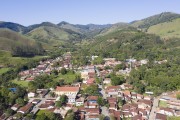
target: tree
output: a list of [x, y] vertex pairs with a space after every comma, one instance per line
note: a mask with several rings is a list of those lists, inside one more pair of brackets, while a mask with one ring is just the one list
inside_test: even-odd
[[57, 70], [53, 70], [52, 72], [54, 75], [58, 75], [58, 71]]
[[177, 94], [176, 97], [179, 101], [180, 99], [180, 94]]
[[60, 72], [62, 75], [65, 75], [67, 72], [66, 68], [62, 68]]
[[9, 109], [7, 109], [5, 113], [8, 118], [10, 116], [13, 115], [13, 110]]
[[59, 101], [56, 102], [56, 106], [60, 108], [61, 107], [65, 104], [67, 103], [67, 99], [68, 99], [66, 95], [62, 95], [62, 97], [61, 95]]
[[97, 100], [97, 102], [100, 106], [104, 106], [105, 105], [105, 101], [100, 95]]
[[64, 120], [74, 120], [75, 119], [75, 115], [73, 111], [74, 110], [69, 109], [71, 110], [68, 110], [67, 115]]
[[118, 76], [114, 74], [112, 74], [110, 75], [111, 79], [111, 84], [114, 85], [120, 85], [125, 82], [125, 80], [123, 76]]
[[24, 106], [25, 104], [25, 103], [24, 99], [20, 98], [16, 99], [16, 104], [21, 105], [19, 106]]
[[90, 95], [99, 95], [99, 93], [98, 86], [96, 85], [90, 85], [92, 86], [88, 86], [84, 91], [85, 94]]
[[121, 107], [123, 106], [124, 102], [120, 97], [118, 100], [118, 106]]
[[48, 119], [45, 113], [41, 114], [36, 117], [36, 120], [47, 120]]
[[121, 63], [123, 64], [119, 64], [115, 66], [114, 70], [117, 71], [121, 70], [122, 68], [124, 70], [126, 67], [125, 63]]

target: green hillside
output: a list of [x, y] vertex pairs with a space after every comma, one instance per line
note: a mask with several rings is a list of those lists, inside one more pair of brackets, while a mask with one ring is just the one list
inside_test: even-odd
[[175, 37], [180, 38], [180, 18], [173, 20], [169, 22], [166, 22], [155, 25], [150, 27], [147, 32], [150, 33], [156, 34], [164, 38], [170, 38]]
[[26, 34], [27, 36], [36, 40], [37, 41], [41, 41], [39, 42], [45, 43], [50, 45], [64, 42], [69, 40], [70, 41], [74, 40], [75, 41], [81, 38], [81, 35], [77, 33], [70, 30], [68, 30], [56, 27], [45, 26], [41, 26], [41, 27], [36, 28]]
[[165, 22], [171, 21], [177, 18], [180, 18], [180, 15], [175, 13], [167, 12], [163, 12], [163, 13], [151, 16], [147, 18], [140, 20], [129, 23], [134, 27], [137, 27], [141, 29], [145, 30], [151, 26], [154, 25]]
[[152, 35], [151, 35], [138, 31], [134, 28], [130, 28], [132, 27], [116, 31], [105, 35], [103, 36], [96, 37], [92, 44], [90, 48], [90, 50], [92, 53], [93, 54], [102, 55], [105, 57], [114, 57], [118, 58], [122, 60], [127, 58], [130, 56], [138, 58], [149, 58], [152, 56], [149, 54], [157, 54], [153, 51], [156, 51], [157, 52], [159, 48], [163, 43], [163, 42], [158, 36]]
[[11, 55], [18, 56], [32, 56], [36, 55], [43, 54], [43, 50], [41, 44], [36, 42], [36, 41], [30, 39], [16, 32], [6, 29], [0, 29], [0, 50], [10, 51], [13, 54]]

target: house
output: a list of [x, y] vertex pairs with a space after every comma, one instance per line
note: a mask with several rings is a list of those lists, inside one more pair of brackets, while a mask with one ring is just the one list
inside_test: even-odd
[[169, 116], [174, 116], [175, 111], [174, 110], [169, 108], [165, 108], [161, 107], [158, 112], [158, 113], [163, 114]]
[[100, 109], [98, 108], [87, 108], [86, 110], [86, 114], [89, 115], [99, 115], [100, 113]]
[[28, 98], [31, 98], [35, 97], [36, 94], [32, 92], [31, 92], [29, 93], [28, 94]]
[[82, 106], [84, 103], [84, 99], [85, 98], [81, 97], [77, 99], [76, 100], [76, 106]]
[[137, 94], [137, 99], [143, 99], [144, 96], [140, 94]]
[[167, 120], [167, 116], [159, 113], [157, 113], [155, 119], [156, 120]]
[[79, 91], [79, 87], [67, 86], [61, 86], [63, 87], [57, 86], [55, 92], [55, 94], [60, 95], [72, 96], [76, 96]]
[[42, 100], [39, 99], [35, 99], [31, 102], [36, 105], [37, 104]]
[[84, 79], [88, 78], [88, 72], [89, 71], [85, 70], [81, 72], [81, 78]]
[[75, 104], [76, 100], [76, 96], [68, 96], [68, 103], [71, 104]]
[[39, 106], [39, 109], [43, 110], [48, 109], [54, 108], [55, 102], [52, 100], [46, 100], [44, 103]]
[[89, 96], [88, 95], [87, 100], [84, 104], [84, 107], [87, 108], [98, 108], [98, 103], [97, 102], [98, 96]]
[[152, 100], [152, 97], [150, 96], [144, 96], [144, 99], [147, 100]]
[[131, 97], [131, 92], [127, 90], [125, 91], [123, 91], [124, 96], [126, 96]]
[[88, 115], [86, 118], [86, 120], [100, 120], [99, 115]]
[[11, 108], [12, 110], [17, 111], [20, 107], [20, 105], [16, 104], [14, 104]]
[[139, 100], [137, 101], [138, 107], [139, 108], [146, 109], [148, 107], [152, 107], [153, 104], [151, 100], [147, 100], [141, 99], [143, 100]]
[[103, 80], [103, 84], [110, 84], [111, 83], [111, 79], [110, 78], [106, 78]]
[[29, 111], [33, 108], [33, 104], [31, 103], [29, 103], [19, 109], [17, 112], [24, 114], [25, 114], [29, 112], [31, 112]]
[[95, 79], [93, 78], [91, 78], [87, 80], [86, 83], [86, 84], [90, 85], [95, 83]]
[[117, 110], [117, 106], [118, 107], [116, 103], [109, 103], [109, 110], [113, 109], [111, 110]]
[[88, 96], [87, 99], [88, 102], [91, 103], [97, 103], [98, 97], [99, 96]]

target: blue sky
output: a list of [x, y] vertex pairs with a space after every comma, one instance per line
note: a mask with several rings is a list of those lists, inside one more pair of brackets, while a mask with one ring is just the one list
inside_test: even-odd
[[169, 11], [171, 12], [180, 13], [180, 0], [0, 0], [0, 21], [7, 21], [19, 23], [26, 26], [28, 25], [40, 23], [46, 21], [57, 23], [64, 21], [75, 24], [87, 24], [91, 23], [98, 24], [104, 24], [122, 22], [129, 22], [147, 17], [156, 14]]

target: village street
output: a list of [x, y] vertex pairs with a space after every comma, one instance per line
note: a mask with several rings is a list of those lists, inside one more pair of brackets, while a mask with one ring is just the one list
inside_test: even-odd
[[36, 99], [39, 99], [41, 101], [35, 105], [32, 110], [31, 113], [35, 114], [39, 109], [39, 105], [43, 104], [47, 99], [52, 99], [51, 96], [50, 98], [48, 94], [43, 97], [31, 98], [30, 98], [29, 102], [31, 102]]
[[155, 118], [156, 113], [155, 113], [158, 106], [159, 97], [157, 98], [154, 97], [153, 105], [149, 116], [149, 120], [154, 120]]

